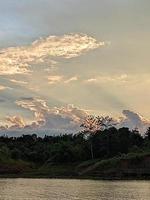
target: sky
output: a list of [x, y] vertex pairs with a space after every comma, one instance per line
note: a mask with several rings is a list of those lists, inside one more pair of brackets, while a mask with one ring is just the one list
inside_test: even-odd
[[16, 132], [20, 133], [25, 132], [31, 133], [36, 131], [43, 135], [47, 130], [51, 132], [76, 131], [80, 129], [80, 124], [85, 117], [90, 114], [99, 115], [109, 115], [116, 118], [121, 125], [127, 125], [131, 128], [142, 128], [149, 125], [150, 114], [149, 109], [150, 95], [149, 91], [150, 85], [150, 61], [149, 57], [150, 43], [149, 35], [150, 31], [150, 1], [145, 0], [56, 0], [0, 0], [0, 112], [0, 134]]

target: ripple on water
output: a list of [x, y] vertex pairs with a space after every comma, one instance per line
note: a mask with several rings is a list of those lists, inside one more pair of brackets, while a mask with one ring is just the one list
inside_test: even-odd
[[0, 179], [0, 200], [150, 200], [150, 181], [103, 181], [81, 180], [76, 180], [54, 179]]

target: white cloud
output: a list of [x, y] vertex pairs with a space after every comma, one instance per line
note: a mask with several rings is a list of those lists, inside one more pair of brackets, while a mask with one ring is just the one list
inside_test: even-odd
[[70, 83], [78, 80], [78, 78], [79, 77], [75, 76], [68, 78], [65, 77], [60, 75], [50, 75], [52, 76], [48, 76], [48, 84], [52, 85], [55, 84], [60, 83], [69, 84]]
[[141, 133], [145, 133], [148, 127], [150, 127], [150, 121], [143, 118], [141, 115], [129, 110], [123, 110], [122, 114], [125, 116], [122, 118], [120, 118], [118, 125], [118, 127], [128, 127], [132, 130], [137, 128]]
[[84, 81], [87, 83], [96, 83], [98, 81], [97, 78], [90, 78]]
[[78, 77], [76, 76], [74, 76], [64, 81], [64, 83], [69, 84], [67, 83], [73, 82], [78, 80]]
[[48, 83], [51, 84], [55, 84], [62, 81], [63, 77], [64, 76], [60, 76], [56, 75], [58, 76], [49, 76], [48, 79]]
[[[44, 100], [35, 98], [23, 98], [15, 103], [17, 104], [17, 105], [32, 112], [34, 116], [33, 120], [30, 122], [26, 122], [26, 121], [23, 117], [19, 116], [12, 116], [6, 117], [6, 120], [7, 124], [0, 127], [0, 131], [3, 132], [4, 130], [11, 131], [11, 130], [20, 131], [20, 134], [25, 132], [28, 133], [33, 133], [34, 130], [38, 133], [45, 131], [48, 133], [66, 133], [77, 132], [81, 130], [80, 126], [85, 118], [89, 115], [88, 112], [82, 109], [76, 107], [72, 105], [66, 105], [68, 106], [57, 108], [59, 107], [50, 108]], [[148, 127], [150, 127], [150, 121], [143, 118], [143, 117], [136, 113], [129, 110], [123, 110], [123, 117], [121, 117], [115, 120], [117, 123], [117, 127], [119, 128], [123, 127], [127, 127], [131, 130], [136, 129], [136, 128], [143, 134], [145, 133]]]
[[47, 69], [47, 66], [54, 66], [56, 62], [52, 59], [55, 57], [62, 57], [67, 59], [79, 56], [82, 54], [105, 45], [105, 43], [103, 42], [97, 42], [94, 38], [84, 34], [68, 34], [70, 35], [56, 36], [50, 36], [46, 38], [42, 38], [32, 43], [31, 45], [18, 47], [12, 47], [4, 49], [1, 50], [0, 55], [0, 75], [26, 74], [30, 73], [31, 71], [30, 66], [31, 68], [32, 64], [36, 65], [37, 64], [44, 63], [45, 68]]
[[18, 106], [22, 106], [21, 107], [29, 110], [34, 113], [34, 118], [32, 122], [24, 127], [24, 128], [29, 127], [33, 128], [33, 124], [36, 124], [36, 127], [38, 127], [41, 129], [54, 129], [70, 131], [75, 130], [75, 131], [80, 130], [80, 123], [81, 125], [83, 119], [87, 116], [87, 112], [85, 110], [75, 107], [72, 105], [66, 105], [68, 106], [57, 108], [59, 107], [55, 107], [52, 109], [48, 107], [46, 102], [44, 100], [38, 99], [34, 99], [30, 98], [32, 99], [23, 99], [16, 102]]
[[5, 90], [7, 88], [4, 86], [0, 85], [0, 90]]
[[11, 126], [11, 128], [23, 128], [25, 125], [24, 119], [20, 116], [14, 116], [10, 117], [6, 117], [7, 122], [9, 122], [14, 125]]
[[8, 89], [12, 89], [12, 88], [1, 85], [0, 86], [0, 91], [2, 91]]
[[24, 99], [17, 101], [16, 102], [17, 105], [22, 107], [23, 108], [27, 109], [34, 113], [34, 114], [36, 121], [39, 121], [44, 120], [44, 114], [48, 112], [49, 110], [49, 108], [44, 100], [41, 99], [25, 98]]
[[11, 82], [17, 84], [21, 84], [26, 85], [27, 83], [28, 82], [24, 81], [14, 79], [10, 79]]
[[105, 83], [113, 83], [122, 82], [126, 82], [130, 79], [127, 78], [129, 78], [127, 74], [122, 74], [118, 75], [114, 75], [108, 76], [102, 75], [90, 78], [86, 80], [85, 79], [85, 83], [92, 83], [96, 84]]
[[130, 89], [132, 87], [136, 87], [138, 88], [142, 86], [142, 88], [148, 86], [149, 88], [150, 83], [149, 74], [147, 73], [141, 73], [128, 74], [125, 73], [121, 74], [116, 74], [118, 75], [110, 74], [106, 75], [102, 74], [92, 77], [89, 78], [85, 80], [84, 81], [85, 84], [114, 84], [114, 85], [116, 84], [122, 86], [120, 85], [126, 86]]

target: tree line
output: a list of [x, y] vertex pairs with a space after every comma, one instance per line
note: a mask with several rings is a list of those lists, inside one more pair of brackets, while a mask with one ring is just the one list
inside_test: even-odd
[[19, 137], [0, 136], [0, 163], [9, 160], [21, 160], [34, 163], [38, 165], [42, 165], [46, 163], [53, 163], [57, 164], [66, 163], [76, 163], [92, 159], [105, 159], [114, 157], [123, 154], [127, 154], [131, 152], [136, 153], [146, 152], [150, 152], [150, 127], [147, 131], [143, 137], [137, 129], [133, 130], [128, 130], [130, 129], [125, 127], [116, 129], [114, 126], [114, 122], [111, 118], [107, 117], [92, 117], [90, 116], [83, 122], [82, 126], [84, 130], [76, 134], [68, 134], [56, 136], [51, 136], [45, 135], [45, 137], [40, 137], [35, 134], [31, 135], [23, 135]]

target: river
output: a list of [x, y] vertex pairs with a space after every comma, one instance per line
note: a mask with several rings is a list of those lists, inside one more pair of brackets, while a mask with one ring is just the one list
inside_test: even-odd
[[86, 180], [52, 179], [0, 179], [0, 200], [150, 200], [150, 181], [102, 181]]

